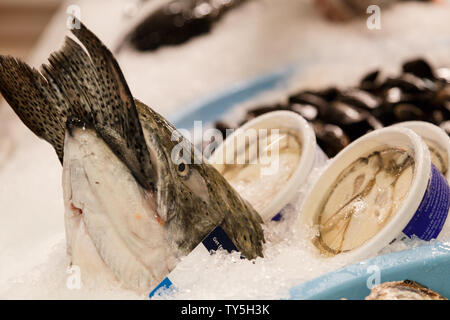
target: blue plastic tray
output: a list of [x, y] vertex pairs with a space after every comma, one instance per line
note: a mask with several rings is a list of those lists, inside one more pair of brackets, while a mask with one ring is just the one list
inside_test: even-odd
[[368, 278], [374, 275], [374, 266], [378, 267], [381, 283], [391, 281], [414, 280], [447, 297], [450, 297], [450, 243], [444, 243], [440, 242], [390, 254], [384, 255], [349, 266], [327, 274], [292, 288], [290, 291], [290, 299], [325, 300], [332, 300], [345, 298], [350, 300], [359, 299], [363, 299], [368, 296], [370, 291], [367, 284], [373, 282]]

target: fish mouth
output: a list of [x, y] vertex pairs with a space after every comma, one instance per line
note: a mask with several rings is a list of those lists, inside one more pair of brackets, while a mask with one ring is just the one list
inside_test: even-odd
[[77, 128], [66, 135], [63, 171], [63, 183], [67, 248], [74, 265], [78, 265], [88, 280], [102, 274], [109, 278], [113, 277], [137, 291], [145, 291], [157, 284], [174, 266], [176, 259], [170, 246], [167, 245], [167, 231], [157, 213], [154, 193], [143, 188], [136, 180], [128, 168], [111, 150], [93, 129]]

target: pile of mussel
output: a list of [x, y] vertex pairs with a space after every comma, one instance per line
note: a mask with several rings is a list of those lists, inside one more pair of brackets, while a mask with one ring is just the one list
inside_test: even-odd
[[212, 30], [214, 24], [227, 12], [245, 2], [247, 0], [174, 0], [165, 4], [152, 12], [129, 33], [124, 41], [125, 43], [129, 43], [136, 49], [140, 51], [153, 51], [163, 46], [172, 45], [179, 45], [184, 43], [197, 36], [208, 33]]
[[[332, 87], [321, 90], [305, 90], [293, 93], [284, 101], [268, 105], [259, 105], [250, 109], [246, 113], [245, 118], [237, 122], [238, 127], [253, 118], [265, 113], [278, 110], [290, 110], [298, 113], [312, 123], [317, 139], [318, 144], [329, 157], [333, 157], [352, 141], [372, 130], [404, 121], [418, 120], [431, 122], [439, 126], [450, 135], [450, 69], [443, 68], [434, 70], [423, 58], [405, 62], [402, 67], [402, 73], [397, 77], [383, 77], [379, 70], [371, 72], [363, 77], [358, 86], [342, 89]], [[215, 125], [225, 136], [225, 129], [236, 127], [223, 121], [218, 121]]]

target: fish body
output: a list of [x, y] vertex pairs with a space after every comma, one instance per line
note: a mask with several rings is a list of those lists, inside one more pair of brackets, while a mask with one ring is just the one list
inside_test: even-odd
[[[158, 284], [175, 266], [179, 258], [186, 255], [199, 244], [204, 237], [218, 225], [222, 227], [243, 255], [249, 259], [263, 256], [264, 237], [260, 217], [250, 204], [241, 198], [238, 194], [216, 170], [205, 162], [189, 141], [182, 136], [167, 120], [141, 102], [133, 98], [120, 69], [112, 54], [93, 33], [80, 23], [80, 28], [71, 30], [85, 48], [70, 38], [66, 38], [64, 47], [50, 56], [48, 65], [43, 65], [40, 72], [11, 57], [0, 56], [0, 92], [24, 123], [37, 135], [52, 144], [63, 166], [63, 183], [67, 248], [73, 264], [79, 266], [83, 275], [95, 278], [103, 276], [138, 291], [146, 291]], [[173, 153], [180, 146], [182, 151]]]
[[375, 286], [368, 297], [366, 297], [366, 300], [446, 300], [448, 299], [430, 289], [414, 281], [408, 280], [400, 281], [388, 282]]

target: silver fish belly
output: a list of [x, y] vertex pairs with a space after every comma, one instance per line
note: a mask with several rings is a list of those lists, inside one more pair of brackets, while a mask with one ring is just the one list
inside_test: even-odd
[[176, 258], [170, 247], [166, 245], [166, 229], [157, 219], [153, 196], [145, 191], [136, 181], [127, 168], [114, 154], [97, 134], [92, 130], [77, 129], [66, 137], [64, 153], [63, 178], [67, 248], [73, 264], [79, 266], [86, 278], [101, 275], [109, 275], [109, 268], [116, 278], [131, 287], [145, 290], [164, 277], [175, 265]]

